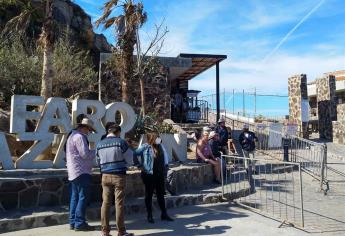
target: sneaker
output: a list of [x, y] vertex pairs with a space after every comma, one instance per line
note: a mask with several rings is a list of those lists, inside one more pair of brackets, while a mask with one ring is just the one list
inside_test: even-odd
[[154, 224], [154, 220], [152, 216], [148, 216], [147, 219], [148, 223]]
[[94, 231], [95, 229], [95, 227], [93, 226], [87, 225], [89, 224], [85, 224], [77, 228], [74, 228], [75, 231]]
[[112, 235], [108, 232], [102, 231], [101, 234], [101, 236], [110, 236]]
[[134, 236], [134, 234], [132, 233], [128, 233], [127, 232], [120, 234], [119, 232], [118, 236]]
[[173, 219], [169, 216], [166, 214], [162, 214], [161, 219], [163, 221], [174, 221], [174, 219]]
[[111, 234], [109, 232], [101, 231], [101, 232], [100, 236], [111, 236], [113, 235], [109, 235]]
[[74, 225], [70, 225], [70, 230], [74, 230]]

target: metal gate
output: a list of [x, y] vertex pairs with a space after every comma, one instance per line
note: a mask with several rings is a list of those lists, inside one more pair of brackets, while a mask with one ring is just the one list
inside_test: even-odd
[[303, 187], [302, 183], [301, 164], [293, 162], [285, 162], [277, 160], [267, 160], [234, 156], [229, 156], [223, 155], [226, 165], [226, 172], [222, 171], [223, 178], [222, 187], [223, 196], [227, 196], [241, 205], [261, 212], [263, 214], [281, 220], [282, 224], [287, 223], [296, 226], [304, 227]]
[[257, 151], [270, 156], [278, 160], [291, 162], [300, 163], [303, 171], [311, 175], [320, 181], [320, 189], [326, 193], [329, 188], [328, 182], [326, 178], [327, 152], [327, 146], [324, 144], [317, 143], [306, 139], [276, 131], [267, 129], [257, 130], [256, 134], [258, 138]]

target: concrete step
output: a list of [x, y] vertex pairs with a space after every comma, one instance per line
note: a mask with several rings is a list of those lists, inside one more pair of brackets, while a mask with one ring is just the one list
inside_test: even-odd
[[[68, 224], [69, 215], [67, 206], [60, 206], [62, 207], [39, 208], [24, 210], [19, 210], [3, 213], [0, 216], [0, 233], [15, 231], [33, 228], [51, 226], [55, 225]], [[228, 201], [238, 198], [240, 194], [243, 195], [243, 190], [237, 193], [229, 194], [225, 194], [223, 198], [221, 191], [221, 186], [217, 185], [204, 187], [206, 189], [198, 189], [176, 196], [166, 196], [166, 205], [168, 209], [191, 205], [198, 205]], [[140, 198], [130, 199], [126, 199], [125, 211], [127, 215], [142, 213], [146, 212], [144, 201], [144, 198]], [[87, 219], [90, 221], [100, 221], [100, 204], [94, 204], [87, 208]], [[153, 207], [154, 211], [159, 211], [158, 202], [154, 199], [153, 202]], [[110, 213], [114, 216], [115, 210], [113, 206]]]
[[176, 124], [183, 128], [202, 128], [206, 126], [208, 126], [211, 124], [209, 123], [180, 123]]

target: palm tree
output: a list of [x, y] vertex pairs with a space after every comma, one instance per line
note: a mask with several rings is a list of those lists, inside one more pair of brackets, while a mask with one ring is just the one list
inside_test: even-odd
[[41, 96], [46, 100], [52, 96], [52, 91], [53, 69], [53, 51], [54, 41], [53, 22], [53, 18], [52, 14], [53, 10], [53, 4], [51, 0], [46, 0], [45, 13], [45, 19], [42, 27], [42, 31], [39, 40], [40, 44], [43, 49], [43, 67], [41, 81]]
[[[147, 15], [143, 8], [143, 4], [140, 2], [135, 4], [133, 0], [125, 0], [121, 1], [117, 0], [110, 0], [104, 4], [103, 10], [103, 14], [96, 22], [96, 26], [99, 27], [102, 23], [105, 29], [112, 27], [115, 27], [117, 30], [116, 34], [117, 38], [117, 46], [119, 49], [121, 62], [120, 77], [122, 93], [122, 101], [129, 102], [128, 89], [128, 85], [133, 77], [133, 57], [134, 47], [137, 42], [137, 29], [143, 25], [147, 19]], [[122, 8], [123, 13], [117, 16], [111, 16], [111, 13], [118, 7]]]
[[[41, 89], [41, 96], [43, 96], [45, 100], [52, 96], [52, 89], [53, 67], [53, 46], [54, 42], [53, 25], [53, 18], [52, 14], [53, 10], [53, 0], [42, 0], [42, 3], [44, 3], [44, 16], [43, 23], [39, 40], [39, 44], [43, 49], [43, 63]], [[42, 18], [42, 11], [39, 5], [34, 6], [31, 0], [7, 0], [8, 4], [12, 4], [20, 7], [20, 13], [7, 22], [2, 32], [2, 35], [7, 35], [14, 31], [25, 37], [26, 33], [28, 30], [32, 21], [35, 21]]]

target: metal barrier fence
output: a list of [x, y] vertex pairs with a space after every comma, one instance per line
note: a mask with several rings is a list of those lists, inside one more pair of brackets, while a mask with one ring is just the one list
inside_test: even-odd
[[247, 158], [235, 156], [229, 156], [223, 155], [226, 165], [225, 174], [222, 169], [223, 182], [222, 183], [222, 190], [223, 196], [230, 196], [231, 199], [236, 199], [235, 202], [248, 208], [259, 211], [263, 214], [276, 219], [281, 220], [282, 224], [287, 223], [296, 226], [304, 227], [303, 185], [302, 184], [301, 163], [286, 162], [275, 160], [267, 160], [252, 158]]
[[274, 158], [283, 161], [289, 161], [293, 162], [300, 163], [302, 170], [311, 175], [320, 181], [320, 189], [326, 192], [328, 191], [329, 187], [326, 177], [327, 153], [327, 146], [323, 144], [318, 143], [305, 139], [295, 136], [272, 130], [264, 129], [262, 130], [256, 130], [256, 134], [258, 138], [257, 151], [261, 152]]

